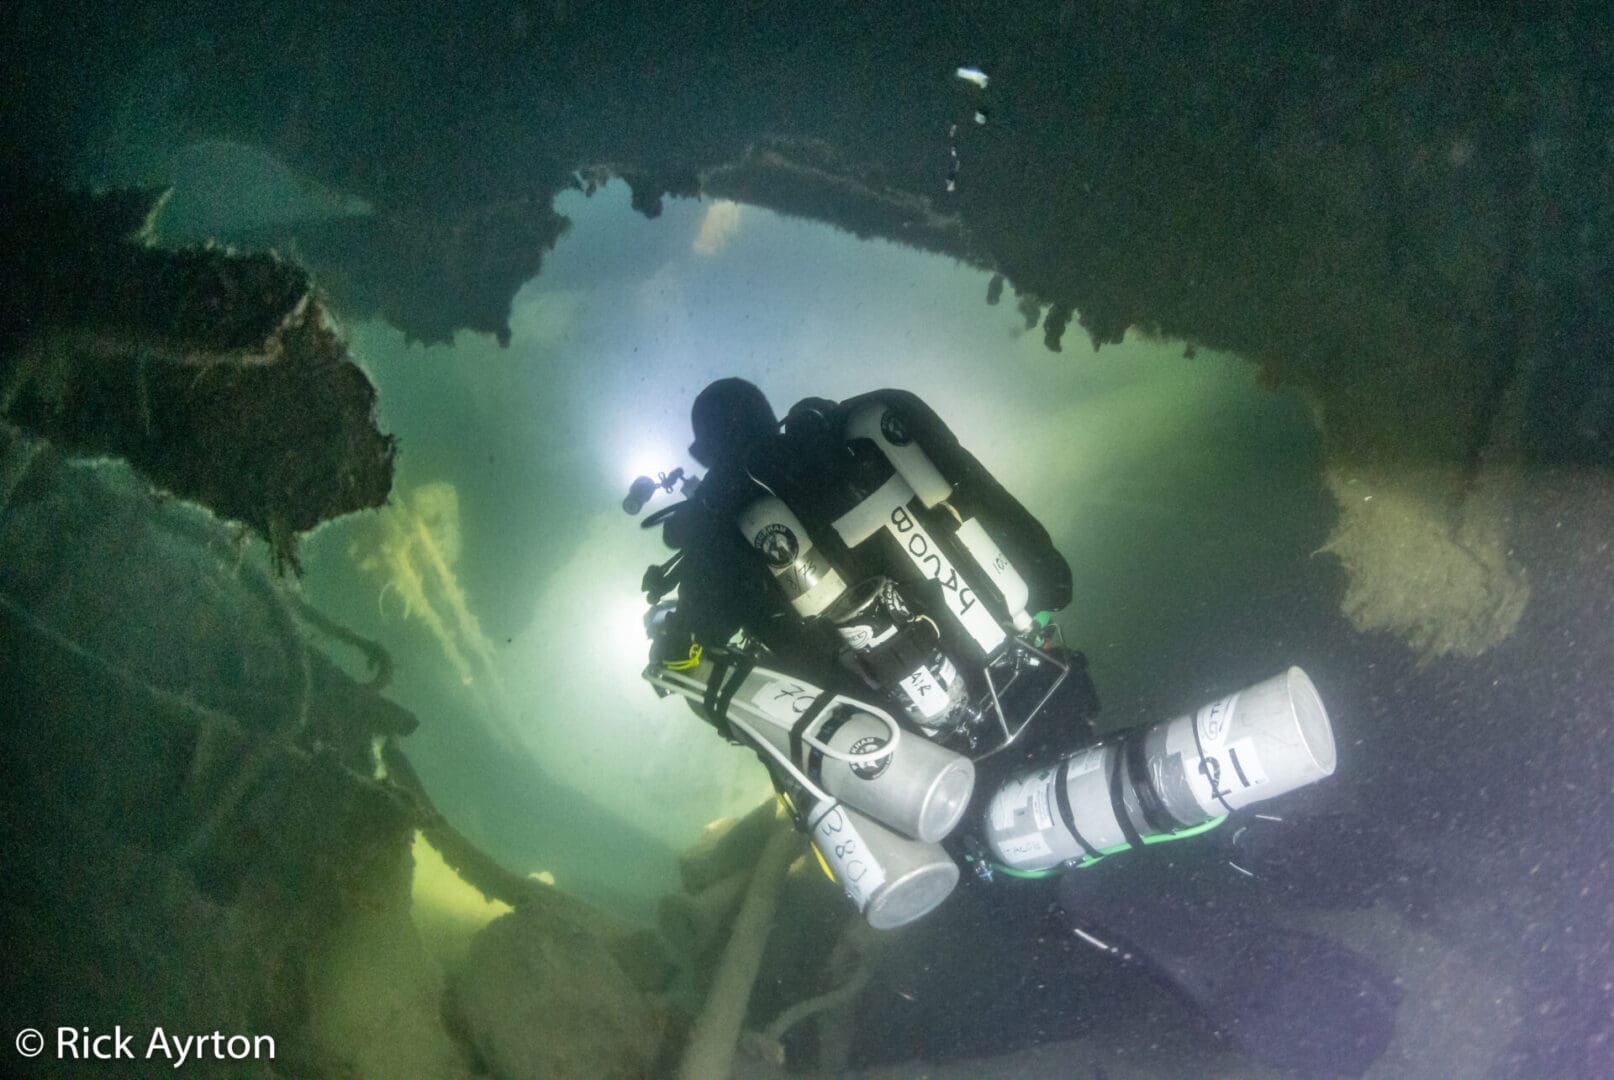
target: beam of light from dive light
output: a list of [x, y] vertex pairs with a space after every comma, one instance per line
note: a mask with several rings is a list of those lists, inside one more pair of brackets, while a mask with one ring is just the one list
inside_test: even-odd
[[625, 447], [627, 451], [619, 461], [623, 481], [627, 482], [640, 477], [654, 478], [685, 459], [677, 441], [645, 428], [619, 431], [617, 446]]

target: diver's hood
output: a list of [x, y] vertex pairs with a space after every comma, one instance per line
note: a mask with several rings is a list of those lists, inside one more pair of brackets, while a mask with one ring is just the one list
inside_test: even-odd
[[774, 434], [778, 428], [777, 419], [763, 392], [751, 382], [737, 378], [726, 378], [715, 381], [702, 390], [692, 405], [691, 422], [695, 438], [689, 449], [695, 460], [710, 469], [721, 462], [739, 460], [747, 449]]

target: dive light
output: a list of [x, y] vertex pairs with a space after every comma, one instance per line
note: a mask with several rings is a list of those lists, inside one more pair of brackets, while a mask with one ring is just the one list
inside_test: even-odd
[[683, 483], [686, 494], [690, 493], [694, 481], [686, 479], [682, 467], [672, 469], [671, 473], [660, 473], [656, 479], [646, 475], [637, 476], [631, 483], [627, 494], [622, 501], [622, 510], [631, 515], [637, 515], [659, 489], [670, 494], [679, 483]]

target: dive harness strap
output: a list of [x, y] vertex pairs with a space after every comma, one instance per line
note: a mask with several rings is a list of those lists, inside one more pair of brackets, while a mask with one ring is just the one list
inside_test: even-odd
[[1148, 728], [1137, 728], [1123, 737], [1116, 750], [1109, 778], [1109, 793], [1113, 813], [1128, 845], [1133, 848], [1144, 847], [1145, 841], [1126, 806], [1124, 779], [1129, 780], [1143, 820], [1153, 833], [1167, 836], [1187, 827], [1171, 814], [1157, 790], [1149, 771], [1144, 744], [1148, 734]]
[[713, 656], [709, 658], [712, 668], [707, 679], [702, 705], [703, 711], [708, 719], [726, 739], [733, 739], [733, 733], [725, 718], [719, 713], [716, 706], [729, 666], [725, 658], [721, 656]]
[[723, 737], [731, 741], [738, 741], [725, 716], [734, 696], [754, 668], [754, 662], [741, 656], [731, 664], [725, 657], [715, 656], [711, 659], [712, 671], [707, 682], [703, 702], [703, 708], [709, 720], [718, 730]]
[[726, 715], [732, 701], [738, 690], [751, 673], [755, 665], [751, 660], [742, 657], [735, 664], [727, 682], [717, 699], [716, 706], [719, 716], [723, 718], [726, 725]]
[[1124, 752], [1117, 752], [1114, 756], [1114, 761], [1110, 771], [1109, 784], [1109, 793], [1113, 813], [1128, 845], [1134, 848], [1143, 847], [1143, 839], [1136, 827], [1125, 805], [1123, 782]]
[[1082, 834], [1076, 826], [1067, 788], [1070, 758], [1066, 757], [1059, 764], [1055, 778], [1055, 798], [1057, 809], [1064, 825], [1088, 857], [1096, 860], [1102, 857], [1100, 853]]
[[[1150, 737], [1148, 728], [1135, 728], [1120, 739], [1109, 775], [1110, 810], [1127, 841], [1128, 848], [1142, 848], [1147, 843], [1127, 807], [1127, 780], [1138, 801], [1138, 814], [1143, 815], [1143, 821], [1156, 836], [1172, 836], [1191, 825], [1187, 822], [1181, 822], [1165, 804], [1149, 772], [1149, 757], [1143, 742]], [[1065, 814], [1068, 800], [1063, 784], [1059, 786], [1059, 814]], [[1090, 856], [1099, 857], [1078, 835], [1077, 842]], [[1200, 734], [1194, 730], [1194, 738], [1197, 742]]]

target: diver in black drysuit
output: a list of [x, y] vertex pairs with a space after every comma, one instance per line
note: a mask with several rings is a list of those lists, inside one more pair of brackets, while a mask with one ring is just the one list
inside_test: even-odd
[[[832, 526], [850, 497], [862, 500], [889, 474], [890, 464], [869, 469], [856, 440], [846, 439], [847, 420], [872, 400], [887, 407], [881, 434], [899, 445], [912, 438], [955, 490], [948, 501], [966, 516], [978, 516], [1028, 586], [1027, 612], [1061, 610], [1072, 598], [1071, 572], [1041, 524], [986, 471], [921, 399], [904, 391], [880, 390], [839, 403], [810, 397], [794, 405], [781, 425], [760, 389], [732, 377], [711, 383], [693, 403], [691, 455], [709, 470], [687, 501], [660, 513], [666, 541], [681, 552], [652, 594], [654, 600], [676, 580], [678, 633], [670, 634], [661, 660], [679, 660], [692, 642], [719, 651], [740, 631], [769, 650], [768, 666], [855, 697], [866, 691], [835, 657], [843, 643], [824, 618], [804, 620], [786, 598], [765, 557], [738, 526], [746, 507], [770, 491], [792, 510], [848, 583], [891, 571], [871, 563], [873, 544], [849, 551]], [[1393, 983], [1355, 953], [1317, 934], [1269, 926], [1261, 907], [1199, 897], [1181, 859], [1126, 868], [1069, 870], [1057, 880], [1061, 915], [1081, 937], [1058, 935], [1071, 948], [1093, 946], [1167, 984], [1238, 1047], [1272, 1064], [1317, 1073], [1357, 1075], [1385, 1051], [1400, 994]], [[919, 1037], [978, 1053], [998, 1037], [1025, 1038], [1049, 1018], [1059, 1023], [1085, 1002], [1058, 989], [1071, 970], [1069, 952], [1044, 947], [1037, 915], [1051, 910], [1047, 892], [1027, 888], [990, 893], [983, 890], [917, 939], [943, 949], [963, 936], [972, 947], [954, 951], [948, 965], [923, 965], [939, 1006], [916, 1012], [875, 1011], [869, 1039], [908, 1043]], [[999, 785], [1032, 762], [1039, 768], [1093, 741], [1097, 700], [1080, 654], [1044, 639], [1036, 647], [1070, 665], [1070, 674], [1010, 751], [976, 760], [975, 794], [960, 823], [979, 823]], [[941, 845], [978, 869], [962, 878], [967, 891], [988, 879], [968, 824], [961, 824]], [[916, 584], [910, 575], [902, 586], [922, 611], [944, 606], [936, 580]], [[1015, 992], [1039, 974], [1053, 988], [1031, 1007]], [[778, 789], [795, 799], [798, 790], [769, 755], [758, 753]], [[1248, 987], [1224, 991], [1253, 959], [1259, 972]], [[1190, 866], [1221, 858], [1204, 850]], [[696, 708], [722, 732], [725, 724]], [[1020, 959], [1005, 973], [1004, 957]]]
[[[954, 487], [954, 498], [994, 525], [994, 538], [1029, 586], [1028, 612], [1060, 610], [1070, 602], [1072, 590], [1070, 569], [1044, 528], [958, 441], [941, 419], [917, 395], [901, 390], [877, 390], [839, 403], [810, 397], [793, 406], [781, 425], [761, 389], [740, 378], [725, 378], [708, 385], [693, 402], [691, 455], [709, 470], [690, 499], [666, 522], [664, 538], [683, 553], [675, 569], [678, 588], [677, 618], [690, 639], [706, 648], [722, 647], [739, 630], [768, 649], [780, 667], [804, 679], [858, 693], [834, 658], [841, 641], [828, 626], [802, 619], [781, 594], [762, 554], [743, 536], [737, 522], [743, 509], [770, 491], [808, 520], [834, 520], [835, 512], [825, 504], [858, 483], [859, 455], [843, 436], [846, 419], [867, 401], [880, 400]], [[886, 567], [861, 565], [859, 556], [842, 545], [832, 529], [819, 529], [812, 537], [852, 581], [888, 571]], [[1097, 707], [1084, 671], [1074, 683], [1087, 689], [1079, 708], [1084, 722]], [[933, 594], [913, 597], [923, 606], [941, 605], [938, 582], [927, 583]]]
[[[685, 552], [679, 570], [679, 610], [697, 643], [720, 647], [741, 628], [783, 658], [814, 653], [815, 639], [780, 594], [764, 559], [742, 535], [736, 523], [743, 508], [769, 490], [806, 515], [813, 515], [828, 493], [838, 492], [856, 466], [841, 435], [847, 417], [861, 404], [875, 399], [891, 407], [910, 434], [964, 499], [996, 525], [1000, 545], [1030, 587], [1029, 611], [1056, 611], [1071, 599], [1071, 571], [1041, 524], [967, 452], [937, 415], [917, 396], [902, 390], [879, 390], [839, 403], [812, 397], [795, 404], [781, 426], [761, 390], [745, 380], [729, 377], [710, 384], [697, 396], [692, 409], [692, 456], [708, 469], [687, 510], [668, 524], [667, 540]], [[829, 536], [813, 539], [832, 548], [832, 561], [874, 574], [880, 567], [856, 567], [856, 559]]]

